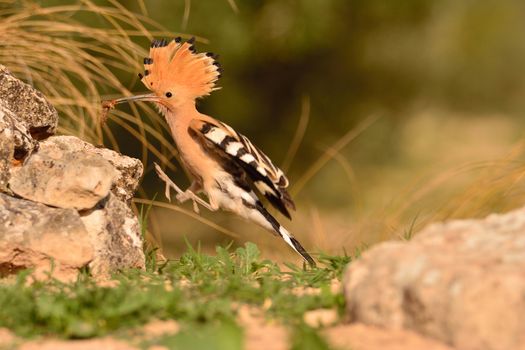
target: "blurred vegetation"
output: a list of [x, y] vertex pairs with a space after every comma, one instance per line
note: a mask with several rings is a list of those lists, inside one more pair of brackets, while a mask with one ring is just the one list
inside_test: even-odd
[[[224, 88], [198, 103], [200, 110], [229, 124], [256, 142], [278, 165], [285, 161], [299, 209], [292, 223], [284, 223], [313, 251], [322, 250], [337, 253], [387, 238], [410, 235], [431, 220], [455, 217], [478, 216], [515, 207], [524, 203], [522, 127], [525, 108], [525, 75], [520, 67], [525, 60], [525, 2], [517, 0], [441, 1], [318, 0], [216, 1], [28, 1], [1, 0], [0, 5], [0, 62], [44, 92], [61, 112], [61, 131], [78, 135], [142, 159], [148, 167], [140, 195], [146, 203], [157, 193], [163, 194], [163, 187], [152, 171], [151, 162], [160, 160], [179, 184], [189, 183], [173, 158], [176, 151], [161, 118], [147, 105], [139, 104], [114, 111], [106, 125], [98, 123], [100, 99], [145, 90], [136, 77], [151, 37], [197, 36], [197, 50], [219, 52], [225, 72], [219, 84]], [[192, 207], [162, 204], [170, 209], [158, 208], [156, 202], [149, 221], [150, 230], [169, 256], [183, 251], [182, 237], [211, 246], [231, 239], [189, 217]], [[258, 242], [267, 256], [286, 259], [288, 250], [266, 233], [227, 215], [203, 213], [201, 219], [238, 238]], [[318, 168], [314, 165], [325, 155], [327, 160]], [[293, 139], [298, 152], [289, 151]]]

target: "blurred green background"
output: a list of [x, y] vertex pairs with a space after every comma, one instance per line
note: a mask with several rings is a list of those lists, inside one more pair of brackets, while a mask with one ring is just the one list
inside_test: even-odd
[[[155, 1], [93, 2], [101, 6], [121, 5], [127, 10], [142, 14], [159, 23], [175, 36], [181, 33], [206, 38], [210, 43], [197, 42], [197, 50], [219, 53], [224, 72], [218, 84], [223, 88], [197, 104], [201, 111], [225, 122], [247, 136], [279, 165], [285, 160], [294, 136], [306, 124], [305, 134], [287, 172], [299, 208], [292, 222], [281, 221], [311, 250], [341, 253], [384, 239], [409, 235], [433, 219], [481, 215], [514, 207], [523, 200], [522, 174], [523, 154], [521, 146], [525, 97], [525, 2], [518, 0], [439, 1], [321, 0], [219, 0], [209, 1], [159, 0]], [[201, 241], [204, 248], [213, 249], [215, 244], [229, 242], [230, 238], [184, 214], [161, 208], [153, 208], [148, 227], [159, 238], [166, 256], [175, 256], [184, 250], [183, 236], [193, 243]], [[284, 244], [265, 232], [229, 215], [202, 213], [204, 217], [241, 235], [238, 244], [248, 240], [256, 242], [266, 256], [283, 260], [292, 257]], [[110, 119], [108, 125], [115, 131], [123, 153], [139, 157], [142, 146]], [[162, 199], [163, 187], [150, 167], [144, 179], [144, 197]], [[120, 81], [133, 92], [145, 91], [135, 76], [142, 69], [132, 68], [115, 72]], [[333, 158], [320, 168], [299, 190], [293, 187], [328, 150]], [[366, 126], [359, 135], [336, 153], [332, 149], [344, 135], [364, 122]], [[183, 187], [189, 183], [181, 170], [170, 174]], [[43, 1], [40, 6], [54, 6], [79, 2]], [[116, 92], [101, 86], [99, 93], [104, 97], [114, 96]], [[136, 35], [132, 40], [146, 48], [149, 40]], [[97, 27], [106, 23], [87, 16], [84, 20]]]

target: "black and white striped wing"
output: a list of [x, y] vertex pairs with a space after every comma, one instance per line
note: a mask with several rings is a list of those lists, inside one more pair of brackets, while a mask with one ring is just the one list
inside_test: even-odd
[[266, 197], [272, 205], [288, 218], [291, 218], [288, 209], [295, 209], [295, 206], [291, 198], [286, 189], [289, 183], [287, 178], [281, 170], [275, 166], [265, 154], [251, 143], [246, 137], [238, 133], [226, 124], [217, 121], [216, 124], [207, 121], [195, 119], [191, 122], [190, 127], [193, 131], [199, 133], [206, 139], [210, 141], [229, 156], [244, 169], [253, 182], [258, 191]]

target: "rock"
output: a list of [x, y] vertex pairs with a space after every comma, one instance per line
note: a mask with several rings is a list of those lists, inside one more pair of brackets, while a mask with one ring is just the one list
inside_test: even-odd
[[5, 349], [14, 348], [13, 344], [12, 343], [16, 340], [16, 336], [8, 329], [6, 328], [0, 327], [0, 349]]
[[44, 205], [21, 199], [17, 199], [0, 193], [0, 276], [4, 276], [18, 271], [22, 269], [35, 268], [35, 277], [44, 277], [49, 271], [53, 270], [53, 276], [62, 280], [74, 280], [79, 269], [85, 266], [93, 259], [94, 253], [91, 241], [79, 215], [74, 209], [68, 209], [50, 208]]
[[58, 124], [58, 115], [55, 109], [45, 98], [42, 93], [13, 76], [4, 65], [0, 65], [0, 99], [6, 108], [19, 117], [18, 121], [22, 122], [24, 126], [35, 139], [40, 140], [54, 134]]
[[384, 329], [377, 327], [360, 324], [350, 324], [348, 325], [341, 325], [326, 329], [323, 333], [330, 345], [337, 349], [368, 350], [452, 350], [452, 348], [434, 340], [426, 338], [414, 332], [403, 330], [398, 330]]
[[303, 314], [303, 319], [304, 323], [314, 328], [330, 326], [336, 324], [339, 318], [337, 310], [333, 309], [317, 309], [308, 311]]
[[358, 261], [352, 262], [345, 273], [344, 286], [348, 316], [353, 321], [394, 329], [408, 329], [433, 338], [460, 349], [512, 350], [525, 348], [525, 208], [502, 215], [492, 215], [482, 220], [461, 220], [431, 225], [409, 242], [387, 242], [370, 249]]
[[0, 107], [0, 192], [8, 192], [8, 184], [10, 177], [10, 173], [11, 163], [13, 158], [14, 152], [14, 134], [13, 130], [12, 125], [9, 118], [6, 114], [11, 112]]
[[92, 274], [101, 277], [107, 276], [111, 272], [127, 268], [145, 268], [145, 257], [143, 251], [143, 244], [138, 219], [127, 205], [111, 193], [107, 199], [96, 208], [90, 211], [83, 213], [81, 218], [88, 232], [95, 250], [95, 255], [93, 260], [89, 265]]
[[127, 343], [125, 340], [118, 339], [110, 337], [105, 337], [103, 338], [99, 338], [76, 340], [42, 339], [32, 340], [21, 344], [17, 349], [22, 350], [90, 350], [94, 349], [109, 350], [139, 350], [139, 348]]
[[139, 184], [139, 182], [143, 174], [143, 165], [141, 161], [137, 159], [122, 155], [112, 150], [104, 148], [96, 148], [90, 144], [87, 144], [86, 151], [92, 152], [100, 155], [114, 166], [117, 171], [117, 175], [114, 181], [114, 184], [111, 190], [116, 197], [129, 204], [134, 196], [136, 190]]
[[2, 103], [4, 102], [0, 100], [0, 187], [0, 192], [11, 193], [8, 187], [8, 183], [11, 175], [11, 167], [22, 163], [25, 158], [32, 153], [34, 149], [38, 147], [38, 142], [33, 139], [24, 125], [19, 121], [17, 116]]
[[145, 262], [138, 220], [129, 206], [143, 172], [143, 166], [139, 160], [124, 156], [110, 150], [98, 148], [73, 136], [52, 136], [56, 131], [58, 120], [57, 112], [46, 100], [41, 93], [14, 77], [4, 66], [0, 65], [0, 192], [18, 196], [27, 200], [17, 199], [3, 195], [0, 199], [0, 276], [26, 268], [48, 271], [51, 259], [57, 262], [56, 272], [76, 272], [80, 268], [88, 265], [95, 275], [101, 276], [120, 269], [136, 267], [144, 268]]
[[263, 309], [250, 305], [244, 304], [240, 304], [237, 310], [237, 323], [243, 328], [244, 336], [244, 348], [251, 350], [285, 350], [290, 348], [289, 332], [286, 326], [274, 320], [269, 320], [265, 315]]
[[5, 66], [0, 65], [0, 192], [10, 193], [7, 184], [9, 180], [11, 163], [21, 162], [38, 147], [37, 141], [55, 133], [58, 122], [58, 115], [55, 109], [44, 97], [41, 93], [12, 75]]
[[61, 148], [65, 148], [72, 152], [80, 152], [84, 154], [88, 154], [102, 157], [110, 163], [115, 168], [116, 172], [113, 185], [111, 190], [115, 196], [129, 204], [138, 186], [143, 173], [143, 166], [140, 160], [119, 154], [118, 152], [104, 148], [98, 148], [73, 136], [57, 136], [52, 138], [54, 144], [58, 144]]
[[97, 276], [106, 276], [112, 272], [127, 268], [145, 268], [145, 262], [142, 239], [138, 220], [127, 204], [131, 199], [142, 172], [142, 164], [138, 160], [123, 156], [113, 151], [97, 148], [73, 136], [53, 136], [41, 142], [38, 151], [27, 158], [23, 165], [12, 168], [9, 187], [15, 194], [26, 199], [60, 208], [80, 210], [79, 219], [94, 250], [92, 260], [89, 264], [91, 272]]
[[65, 141], [63, 137], [52, 137], [40, 143], [39, 151], [31, 155], [23, 166], [11, 169], [11, 178], [9, 184], [10, 189], [19, 196], [33, 201], [62, 208], [73, 208], [79, 210], [91, 209], [100, 201], [108, 195], [117, 174], [113, 166], [101, 156], [73, 150], [75, 143], [85, 143], [78, 138], [69, 137]]
[[0, 277], [28, 268], [35, 268], [39, 278], [49, 271], [52, 259], [55, 265], [53, 275], [59, 279], [73, 280], [80, 268], [88, 266], [95, 277], [107, 277], [109, 273], [128, 268], [145, 268], [145, 259], [138, 220], [127, 205], [111, 194], [94, 209], [80, 213], [73, 209], [51, 208], [41, 204], [0, 194]]
[[143, 325], [139, 331], [139, 332], [143, 333], [144, 337], [148, 339], [157, 339], [164, 336], [173, 335], [179, 332], [181, 327], [177, 321], [171, 319], [165, 320], [154, 319]]

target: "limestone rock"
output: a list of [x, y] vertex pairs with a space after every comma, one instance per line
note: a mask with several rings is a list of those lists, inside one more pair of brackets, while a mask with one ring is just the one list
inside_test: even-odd
[[14, 77], [4, 66], [0, 64], [0, 192], [10, 193], [7, 184], [9, 180], [11, 164], [21, 162], [37, 148], [38, 144], [36, 140], [45, 138], [55, 132], [58, 124], [58, 116], [56, 111], [49, 103], [42, 94], [27, 84]]
[[53, 136], [41, 142], [38, 151], [34, 153], [20, 166], [11, 168], [10, 189], [16, 194], [26, 199], [61, 208], [75, 209], [80, 211], [79, 219], [94, 250], [93, 258], [89, 265], [93, 275], [102, 276], [118, 270], [128, 268], [144, 268], [145, 264], [142, 239], [138, 220], [127, 204], [133, 196], [143, 169], [139, 160], [123, 156], [110, 150], [99, 149], [73, 136]]
[[37, 90], [12, 76], [4, 66], [0, 65], [0, 192], [25, 198], [17, 199], [4, 195], [0, 198], [0, 276], [26, 268], [34, 268], [38, 271], [50, 270], [51, 260], [55, 262], [55, 275], [59, 278], [63, 274], [75, 276], [79, 268], [89, 265], [95, 275], [102, 275], [121, 269], [134, 267], [143, 268], [145, 263], [138, 221], [129, 206], [143, 171], [143, 166], [139, 160], [124, 156], [110, 150], [98, 148], [73, 136], [52, 136], [56, 131], [58, 120], [56, 111]]
[[60, 137], [52, 137], [40, 143], [39, 150], [30, 156], [23, 166], [14, 168], [11, 170], [10, 188], [14, 193], [26, 199], [62, 208], [72, 208], [80, 210], [91, 209], [100, 201], [108, 195], [116, 176], [114, 168], [108, 161], [98, 155], [72, 151], [74, 142], [83, 143], [80, 139], [72, 137], [66, 142]]
[[6, 114], [11, 112], [0, 107], [0, 192], [8, 192], [8, 183], [10, 178], [10, 174], [11, 162], [13, 158], [14, 152], [14, 133], [10, 121], [6, 115]]
[[89, 144], [85, 144], [88, 145], [85, 150], [100, 155], [114, 166], [117, 172], [112, 189], [113, 194], [118, 198], [129, 204], [134, 196], [136, 189], [138, 188], [139, 182], [143, 174], [143, 165], [141, 161], [137, 159], [122, 155], [112, 150], [104, 148], [97, 148]]
[[75, 278], [79, 269], [89, 263], [93, 258], [93, 248], [87, 232], [78, 213], [72, 209], [50, 208], [44, 205], [21, 199], [17, 199], [0, 193], [0, 277], [28, 268], [34, 268], [37, 277], [44, 277], [46, 272], [53, 271], [54, 277], [65, 280], [71, 280]]
[[116, 175], [111, 190], [115, 196], [129, 204], [138, 186], [143, 173], [143, 166], [140, 160], [123, 155], [109, 149], [96, 147], [73, 136], [54, 136], [51, 141], [63, 148], [67, 148], [71, 152], [80, 152], [101, 157], [108, 161], [116, 169]]
[[127, 268], [145, 268], [145, 257], [143, 251], [143, 242], [141, 237], [138, 219], [127, 205], [111, 193], [107, 199], [96, 208], [87, 212], [83, 213], [81, 218], [88, 232], [90, 238], [95, 250], [95, 257], [89, 266], [92, 273], [97, 276], [104, 276], [112, 272]]
[[303, 319], [304, 323], [314, 328], [331, 326], [337, 323], [338, 319], [339, 319], [337, 310], [333, 309], [317, 309], [313, 310], [309, 310], [303, 314]]
[[323, 330], [324, 335], [330, 344], [336, 349], [369, 350], [454, 350], [452, 348], [432, 339], [429, 339], [411, 331], [401, 330], [385, 329], [378, 327], [355, 323], [356, 324], [340, 325]]
[[11, 167], [15, 165], [20, 164], [38, 147], [38, 142], [33, 139], [25, 126], [13, 112], [6, 107], [2, 100], [0, 100], [0, 192], [11, 193], [8, 188], [8, 184], [11, 172]]
[[58, 122], [58, 115], [55, 109], [45, 98], [42, 93], [13, 76], [4, 65], [0, 65], [0, 99], [8, 109], [18, 116], [18, 120], [23, 122], [23, 125], [35, 139], [42, 139], [54, 134], [56, 130]]
[[482, 220], [461, 220], [431, 225], [409, 242], [387, 242], [370, 249], [357, 261], [351, 263], [345, 274], [344, 286], [348, 316], [353, 321], [394, 329], [409, 329], [461, 349], [473, 349], [502, 350], [525, 349], [525, 208], [502, 215], [492, 215]]

